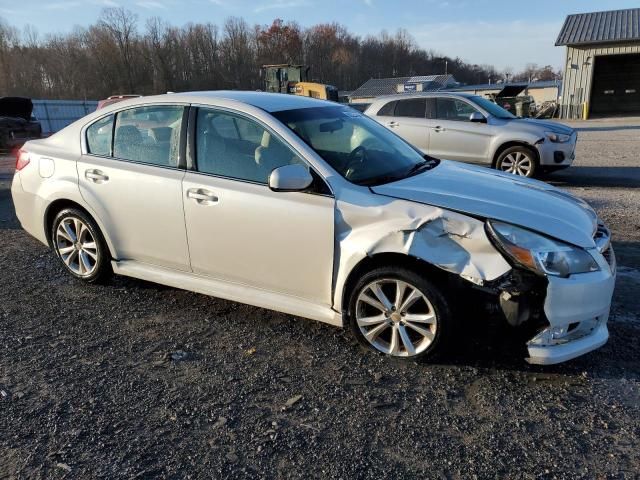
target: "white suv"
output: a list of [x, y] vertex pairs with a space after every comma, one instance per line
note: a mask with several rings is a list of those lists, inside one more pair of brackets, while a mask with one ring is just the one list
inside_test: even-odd
[[113, 272], [351, 328], [359, 340], [373, 351], [404, 358], [422, 358], [439, 353], [458, 338], [459, 302], [504, 313], [504, 320], [515, 326], [525, 324], [537, 331], [528, 343], [529, 362], [547, 364], [568, 360], [603, 345], [608, 339], [607, 321], [615, 278], [615, 264], [608, 231], [586, 203], [547, 184], [453, 162], [430, 159], [374, 121], [346, 106], [297, 96], [248, 92], [206, 92], [131, 99], [101, 109], [46, 139], [28, 142], [19, 154], [12, 190], [17, 216], [26, 231], [54, 250], [68, 274], [91, 283]]

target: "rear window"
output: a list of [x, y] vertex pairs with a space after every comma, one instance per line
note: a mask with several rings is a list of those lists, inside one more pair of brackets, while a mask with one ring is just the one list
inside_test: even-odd
[[113, 130], [113, 125], [114, 115], [110, 115], [97, 121], [90, 126], [88, 128], [86, 132], [88, 153], [103, 156], [111, 156], [111, 150]]

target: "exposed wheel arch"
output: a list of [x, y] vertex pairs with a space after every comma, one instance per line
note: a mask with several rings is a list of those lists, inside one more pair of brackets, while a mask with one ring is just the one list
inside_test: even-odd
[[502, 144], [497, 148], [493, 155], [491, 167], [496, 168], [497, 161], [501, 153], [508, 149], [512, 147], [519, 146], [525, 147], [534, 153], [536, 162], [540, 165], [540, 157], [537, 148], [529, 143], [524, 141], [510, 141]]
[[458, 276], [443, 270], [417, 257], [407, 255], [400, 253], [388, 252], [390, 253], [381, 253], [365, 257], [351, 270], [345, 282], [341, 297], [341, 305], [343, 321], [344, 326], [346, 321], [349, 305], [349, 299], [352, 291], [359, 279], [366, 273], [378, 267], [391, 265], [400, 266], [424, 275], [428, 275], [429, 279], [435, 283], [440, 284], [447, 284], [452, 282], [452, 280]]

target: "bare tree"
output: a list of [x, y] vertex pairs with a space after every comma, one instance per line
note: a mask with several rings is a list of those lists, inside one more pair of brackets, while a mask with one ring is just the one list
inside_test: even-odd
[[[79, 28], [68, 34], [42, 36], [32, 29], [26, 29], [22, 36], [13, 28], [0, 19], [0, 93], [44, 98], [103, 98], [109, 95], [123, 93], [145, 94], [204, 89], [255, 89], [263, 87], [259, 67], [266, 63], [303, 63], [311, 67], [311, 79], [331, 84], [341, 89], [354, 89], [372, 77], [405, 76], [442, 73], [445, 68], [463, 83], [477, 83], [494, 82], [501, 76], [493, 66], [471, 64], [418, 47], [406, 30], [360, 38], [351, 34], [346, 27], [337, 23], [319, 24], [304, 29], [296, 23], [275, 19], [270, 25], [250, 26], [241, 18], [228, 18], [220, 28], [210, 23], [196, 23], [177, 28], [158, 18], [152, 18], [145, 23], [143, 32], [138, 31], [137, 16], [122, 8], [104, 9], [97, 22], [85, 29]], [[532, 75], [541, 80], [555, 74], [549, 66], [536, 69]]]
[[135, 91], [134, 74], [134, 61], [133, 61], [135, 45], [137, 38], [136, 33], [137, 19], [137, 15], [121, 7], [116, 8], [107, 8], [102, 11], [98, 24], [108, 32], [116, 43], [121, 59], [122, 64], [127, 81], [127, 87], [130, 93]]

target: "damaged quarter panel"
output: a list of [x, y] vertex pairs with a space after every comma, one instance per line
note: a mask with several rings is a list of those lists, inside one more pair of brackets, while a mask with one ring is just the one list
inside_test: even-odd
[[438, 207], [372, 194], [368, 191], [361, 193], [354, 189], [344, 193], [336, 205], [336, 285], [334, 301], [335, 309], [340, 312], [344, 307], [341, 296], [349, 274], [363, 258], [383, 253], [398, 253], [417, 258], [446, 271], [457, 274], [469, 281], [479, 285], [497, 278], [511, 270], [510, 266], [489, 240], [486, 234], [483, 221]]

